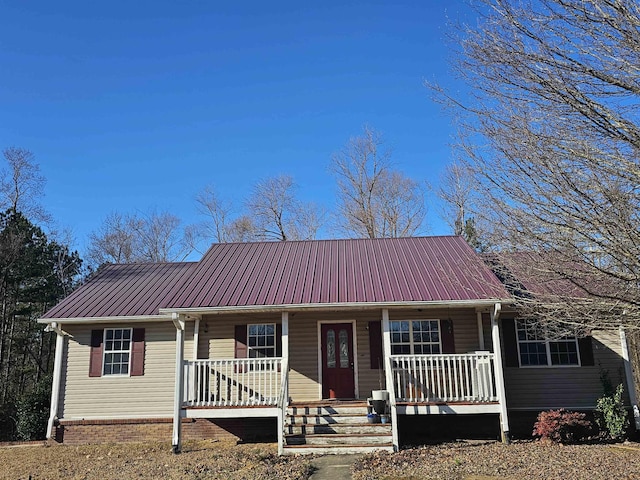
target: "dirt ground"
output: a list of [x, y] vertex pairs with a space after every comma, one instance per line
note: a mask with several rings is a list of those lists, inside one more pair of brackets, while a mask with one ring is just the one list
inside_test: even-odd
[[[276, 446], [272, 444], [241, 445], [211, 441], [186, 443], [181, 455], [172, 454], [169, 444], [131, 444], [72, 446], [56, 445], [50, 446], [36, 445], [9, 447], [0, 447], [0, 479], [22, 480], [57, 479], [154, 479], [307, 480], [313, 472], [311, 456], [278, 457]], [[547, 445], [537, 442], [517, 442], [509, 446], [494, 442], [458, 442], [460, 443], [410, 448], [394, 454], [382, 453], [362, 456], [354, 465], [352, 471], [354, 480], [436, 480], [554, 479], [625, 480], [640, 479], [640, 444], [632, 443], [617, 446], [601, 445], [575, 445], [569, 446]]]

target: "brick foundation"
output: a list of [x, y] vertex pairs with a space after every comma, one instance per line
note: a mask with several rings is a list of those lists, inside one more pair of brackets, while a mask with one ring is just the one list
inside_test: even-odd
[[[172, 440], [172, 418], [166, 418], [156, 419], [98, 420], [61, 421], [56, 428], [55, 437], [57, 442], [72, 445], [95, 443], [115, 443], [159, 441], [164, 443]], [[236, 418], [232, 419], [182, 419], [182, 437], [184, 441], [211, 439], [247, 442], [266, 441], [275, 441], [277, 434], [277, 422], [275, 418]]]

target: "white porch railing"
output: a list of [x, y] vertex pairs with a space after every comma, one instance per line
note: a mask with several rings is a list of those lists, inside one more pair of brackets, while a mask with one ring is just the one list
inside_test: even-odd
[[184, 405], [192, 407], [257, 406], [273, 406], [277, 405], [282, 386], [282, 358], [251, 358], [249, 359], [221, 359], [184, 361], [185, 394]]
[[466, 354], [406, 355], [393, 355], [390, 359], [393, 382], [397, 400], [403, 402], [434, 402], [438, 403], [455, 402], [498, 402], [494, 374], [494, 355], [489, 352], [477, 352]]

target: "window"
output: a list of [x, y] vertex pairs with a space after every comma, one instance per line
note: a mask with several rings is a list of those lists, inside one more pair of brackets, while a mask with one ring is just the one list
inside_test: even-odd
[[439, 320], [415, 320], [411, 321], [403, 320], [401, 321], [390, 321], [391, 335], [391, 350], [392, 354], [437, 354], [441, 353], [440, 329]]
[[109, 328], [91, 330], [89, 366], [89, 377], [99, 377], [112, 375], [127, 376], [144, 376], [145, 358], [145, 328]]
[[565, 337], [552, 341], [546, 338], [543, 331], [530, 321], [522, 320], [516, 321], [516, 329], [520, 366], [580, 366], [578, 351], [578, 340], [574, 337]]
[[276, 357], [276, 331], [275, 324], [250, 324], [247, 326], [248, 354], [248, 358], [255, 358]]
[[112, 328], [104, 330], [104, 348], [103, 375], [129, 375], [129, 370], [131, 353], [132, 337], [132, 328]]

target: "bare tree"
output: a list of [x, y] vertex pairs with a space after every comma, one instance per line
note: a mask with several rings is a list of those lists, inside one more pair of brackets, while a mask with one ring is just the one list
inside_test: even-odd
[[480, 251], [485, 250], [486, 246], [480, 240], [481, 234], [479, 230], [476, 217], [478, 204], [478, 186], [475, 180], [473, 171], [466, 163], [454, 161], [446, 166], [441, 176], [437, 195], [444, 203], [442, 218], [450, 225], [454, 234], [463, 236], [471, 246]]
[[115, 212], [108, 215], [97, 230], [89, 233], [89, 245], [86, 253], [86, 257], [89, 262], [96, 267], [105, 263], [130, 263], [136, 261], [139, 249], [135, 233], [135, 229], [130, 225], [134, 220], [127, 216]]
[[132, 223], [134, 230], [138, 237], [138, 241], [140, 248], [140, 256], [142, 261], [157, 262], [183, 260], [190, 252], [189, 246], [185, 243], [184, 236], [184, 232], [180, 228], [181, 220], [176, 216], [167, 212], [158, 212], [154, 211], [143, 216]]
[[196, 197], [196, 202], [201, 213], [206, 216], [207, 221], [202, 224], [200, 231], [200, 235], [221, 243], [231, 241], [229, 237], [229, 225], [232, 209], [231, 203], [221, 198], [215, 190], [214, 186], [208, 185]]
[[314, 204], [301, 202], [296, 196], [296, 186], [291, 176], [281, 175], [263, 180], [255, 185], [252, 194], [247, 201], [247, 207], [257, 231], [257, 236], [262, 239], [271, 240], [303, 240], [315, 238], [320, 224], [321, 212]]
[[3, 150], [3, 155], [7, 165], [0, 173], [0, 207], [3, 211], [9, 209], [22, 213], [29, 218], [46, 223], [50, 221], [51, 217], [43, 208], [39, 201], [42, 196], [46, 181], [40, 172], [40, 167], [35, 161], [35, 156], [28, 150], [16, 147], [10, 147]]
[[226, 242], [244, 242], [259, 241], [260, 239], [257, 226], [252, 218], [246, 214], [231, 221], [226, 228]]
[[153, 212], [143, 215], [125, 215], [115, 212], [106, 217], [100, 228], [89, 235], [89, 244], [86, 256], [92, 266], [97, 267], [105, 263], [155, 262], [184, 260], [193, 248], [185, 238], [185, 232], [181, 231], [179, 218], [167, 212]]
[[504, 251], [527, 252], [533, 256], [527, 264], [530, 281], [539, 286], [562, 280], [572, 288], [539, 288], [534, 299], [537, 314], [551, 320], [580, 323], [585, 329], [622, 325], [629, 328], [640, 328], [640, 77], [640, 5], [631, 0], [484, 0], [477, 26], [463, 27], [457, 71], [470, 88], [473, 96], [464, 100], [449, 97], [461, 121], [461, 145], [477, 176], [487, 201], [483, 209], [494, 226], [493, 241]]
[[343, 149], [333, 155], [330, 167], [337, 181], [338, 189], [338, 214], [336, 221], [339, 230], [348, 235], [368, 238], [410, 236], [416, 234], [422, 228], [426, 215], [424, 196], [424, 189], [419, 183], [392, 169], [390, 159], [390, 151], [383, 149], [382, 135], [369, 127], [365, 127], [363, 135], [351, 138]]

